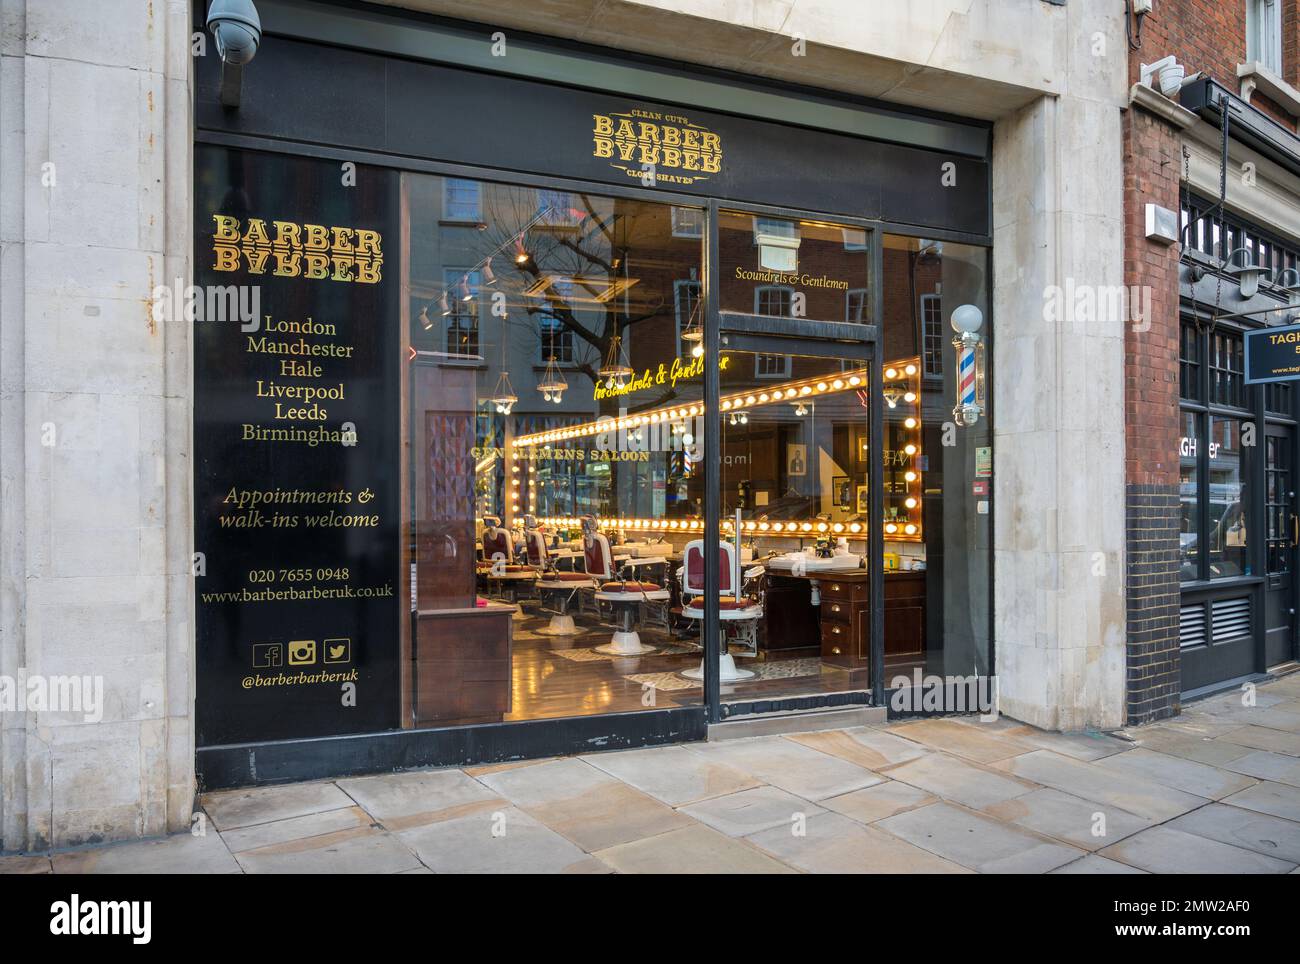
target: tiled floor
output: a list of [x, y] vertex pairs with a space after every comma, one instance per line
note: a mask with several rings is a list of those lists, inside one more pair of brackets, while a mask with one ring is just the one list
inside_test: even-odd
[[1260, 686], [1251, 706], [1236, 692], [1189, 705], [1179, 718], [1128, 732], [1127, 737], [1049, 734], [1006, 719], [984, 725], [973, 717], [919, 720], [880, 726], [638, 750], [461, 770], [432, 770], [212, 794], [202, 798], [204, 833], [55, 854], [0, 857], [0, 873], [87, 872], [306, 873], [509, 872], [663, 872], [1170, 873], [1189, 872], [1296, 873], [1300, 858], [1300, 673]]

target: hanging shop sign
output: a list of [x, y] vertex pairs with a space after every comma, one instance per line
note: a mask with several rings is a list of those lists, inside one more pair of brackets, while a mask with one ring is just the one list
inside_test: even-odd
[[1252, 384], [1300, 379], [1300, 324], [1287, 327], [1257, 330], [1245, 332], [1245, 383]]
[[259, 316], [237, 322], [206, 318], [194, 324], [194, 471], [197, 743], [201, 746], [378, 730], [398, 725], [399, 555], [399, 285], [383, 274], [384, 239], [397, 237], [398, 174], [384, 169], [358, 170], [355, 186], [341, 186], [337, 163], [199, 145], [196, 155], [195, 286], [247, 288], [256, 293]]

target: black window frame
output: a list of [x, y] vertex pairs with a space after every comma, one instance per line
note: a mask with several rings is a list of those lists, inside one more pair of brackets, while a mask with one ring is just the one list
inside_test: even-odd
[[[1233, 580], [1257, 580], [1262, 578], [1265, 562], [1263, 547], [1263, 480], [1264, 394], [1259, 385], [1244, 384], [1244, 374], [1234, 364], [1218, 365], [1212, 351], [1216, 339], [1233, 338], [1244, 341], [1244, 327], [1226, 322], [1213, 325], [1184, 313], [1180, 319], [1179, 344], [1180, 391], [1179, 419], [1180, 433], [1187, 413], [1196, 413], [1198, 429], [1195, 445], [1197, 490], [1196, 517], [1196, 578], [1181, 580], [1182, 588], [1218, 586]], [[1214, 418], [1230, 418], [1254, 425], [1254, 442], [1243, 461], [1247, 528], [1246, 573], [1215, 576], [1210, 573], [1210, 534], [1212, 526], [1210, 488], [1210, 440]], [[1223, 403], [1220, 398], [1240, 399], [1241, 405]], [[1216, 393], [1216, 384], [1230, 386], [1230, 391]], [[1234, 361], [1237, 357], [1235, 350], [1230, 355]], [[1181, 461], [1181, 452], [1173, 455]]]

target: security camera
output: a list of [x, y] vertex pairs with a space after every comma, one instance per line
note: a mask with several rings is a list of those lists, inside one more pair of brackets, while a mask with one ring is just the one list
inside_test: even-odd
[[222, 61], [220, 89], [220, 101], [225, 107], [239, 107], [242, 79], [242, 68], [255, 56], [261, 41], [262, 31], [259, 15], [252, 0], [213, 0], [208, 12], [206, 25], [213, 34], [217, 51]]

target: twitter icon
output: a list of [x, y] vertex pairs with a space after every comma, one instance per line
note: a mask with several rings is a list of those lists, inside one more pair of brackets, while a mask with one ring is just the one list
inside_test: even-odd
[[351, 662], [351, 640], [347, 638], [326, 638], [324, 642], [324, 663], [331, 664], [347, 663]]

